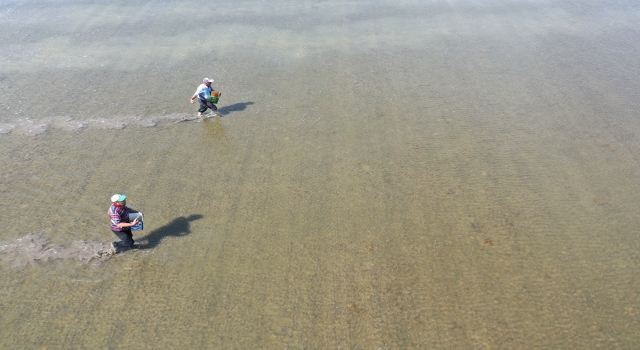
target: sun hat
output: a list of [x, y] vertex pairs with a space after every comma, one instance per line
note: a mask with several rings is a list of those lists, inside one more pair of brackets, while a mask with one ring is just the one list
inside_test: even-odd
[[114, 202], [121, 202], [125, 200], [126, 200], [126, 195], [116, 194], [115, 194], [111, 197], [111, 201]]
[[213, 79], [209, 78], [204, 78], [203, 81], [203, 83], [211, 82], [215, 81]]

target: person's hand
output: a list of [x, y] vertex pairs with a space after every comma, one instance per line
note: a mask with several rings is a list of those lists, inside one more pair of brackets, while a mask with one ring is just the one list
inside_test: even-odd
[[194, 104], [194, 99], [190, 99], [190, 103], [193, 104]]

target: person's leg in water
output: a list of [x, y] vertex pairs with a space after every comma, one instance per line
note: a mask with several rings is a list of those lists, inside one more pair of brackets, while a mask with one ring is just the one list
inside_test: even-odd
[[217, 106], [211, 102], [209, 100], [208, 102], [208, 106], [212, 111], [214, 116], [218, 116], [219, 114], [217, 110]]
[[212, 110], [214, 116], [218, 114], [217, 110], [217, 106], [210, 101], [204, 101], [200, 99], [199, 98], [200, 107], [198, 111], [199, 112], [198, 117], [202, 117], [204, 112], [208, 109]]
[[203, 114], [206, 110], [208, 108], [207, 103], [209, 101], [205, 101], [201, 99], [198, 99], [200, 107], [198, 110], [198, 117], [202, 117]]
[[114, 250], [115, 248], [118, 252], [118, 248], [123, 249], [129, 249], [134, 248], [134, 241], [132, 237], [132, 233], [130, 229], [125, 229], [127, 230], [119, 231], [114, 231], [112, 230], [121, 241], [119, 242], [117, 247], [114, 246]]

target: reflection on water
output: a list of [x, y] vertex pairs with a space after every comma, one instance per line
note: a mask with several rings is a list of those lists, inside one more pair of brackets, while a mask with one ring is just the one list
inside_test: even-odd
[[[38, 3], [26, 0], [0, 4], [0, 29], [8, 35], [0, 44], [0, 222], [4, 225], [0, 235], [0, 347], [5, 348], [372, 348], [633, 348], [640, 340], [639, 270], [637, 234], [640, 149], [637, 22], [640, 9], [632, 2], [576, 4], [547, 1], [466, 1], [428, 2], [372, 0], [351, 2], [219, 2], [212, 4], [135, 1]], [[133, 233], [144, 249], [111, 256], [99, 255], [113, 238], [106, 213], [112, 193], [127, 193], [129, 204], [145, 213], [145, 231]], [[215, 88], [224, 92], [219, 104], [220, 118], [199, 118], [189, 98], [204, 76], [213, 76]], [[123, 321], [136, 327], [123, 330]]]

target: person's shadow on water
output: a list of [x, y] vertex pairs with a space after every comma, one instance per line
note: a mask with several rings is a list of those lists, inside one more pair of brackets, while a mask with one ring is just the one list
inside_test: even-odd
[[191, 233], [190, 226], [190, 222], [203, 218], [203, 215], [195, 214], [188, 217], [178, 217], [166, 225], [154, 230], [145, 236], [136, 239], [136, 241], [139, 245], [140, 249], [151, 249], [158, 246], [164, 238], [172, 236], [175, 237], [180, 237], [185, 236]]
[[218, 109], [218, 113], [222, 115], [224, 115], [228, 114], [232, 112], [242, 111], [246, 109], [248, 105], [252, 105], [255, 103], [253, 102], [246, 102], [242, 103], [238, 103], [231, 105], [222, 107]]

